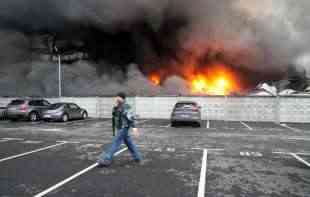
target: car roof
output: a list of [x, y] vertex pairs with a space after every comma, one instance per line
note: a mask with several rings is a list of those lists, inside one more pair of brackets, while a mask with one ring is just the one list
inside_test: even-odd
[[175, 104], [197, 104], [197, 102], [193, 101], [179, 101]]
[[40, 98], [17, 98], [15, 99], [14, 99], [11, 101], [18, 100], [31, 101], [43, 100], [47, 100], [46, 99]]
[[55, 104], [73, 104], [78, 105], [76, 103], [68, 102], [58, 102], [56, 103], [52, 103]]

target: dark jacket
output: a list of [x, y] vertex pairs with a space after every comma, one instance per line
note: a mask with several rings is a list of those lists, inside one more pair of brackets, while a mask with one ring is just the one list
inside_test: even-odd
[[135, 118], [134, 114], [130, 105], [126, 103], [125, 103], [120, 106], [116, 107], [113, 108], [112, 114], [113, 130], [118, 130], [124, 128], [135, 127]]

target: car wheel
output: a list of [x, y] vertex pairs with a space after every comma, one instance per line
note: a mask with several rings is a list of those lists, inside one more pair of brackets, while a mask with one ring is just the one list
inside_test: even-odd
[[87, 112], [83, 112], [82, 117], [82, 119], [86, 119], [88, 116]]
[[63, 123], [64, 122], [66, 122], [70, 119], [69, 118], [68, 114], [63, 114], [61, 119]]
[[38, 121], [39, 117], [37, 113], [35, 112], [31, 112], [29, 116], [29, 120], [33, 122], [36, 121]]
[[196, 122], [195, 127], [200, 128], [201, 127], [201, 123], [197, 123]]

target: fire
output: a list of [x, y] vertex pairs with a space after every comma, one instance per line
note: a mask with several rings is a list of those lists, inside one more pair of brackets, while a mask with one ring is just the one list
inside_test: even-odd
[[150, 81], [155, 85], [157, 86], [160, 85], [161, 79], [160, 81], [160, 76], [155, 74], [153, 74], [149, 76]]
[[211, 64], [200, 69], [194, 74], [192, 74], [193, 72], [188, 73], [186, 78], [189, 83], [189, 86], [191, 90], [191, 93], [196, 94], [219, 95], [228, 95], [234, 92], [237, 92], [241, 90], [239, 86], [237, 79], [236, 81], [236, 76], [232, 70], [231, 70], [226, 66], [222, 64]]
[[219, 95], [226, 95], [232, 92], [232, 91], [229, 79], [224, 76], [218, 76], [213, 80], [211, 80], [206, 77], [202, 75], [200, 75], [196, 77], [191, 81], [191, 85], [190, 83], [192, 93], [197, 94]]
[[195, 92], [201, 92], [205, 91], [207, 87], [207, 83], [205, 79], [203, 77], [199, 76], [197, 78], [192, 81], [192, 91]]
[[[223, 64], [219, 63], [212, 63], [207, 65], [201, 66], [195, 66], [195, 64], [185, 64], [188, 66], [180, 66], [181, 69], [177, 72], [177, 75], [184, 79], [187, 84], [190, 94], [197, 95], [228, 95], [234, 93], [242, 92], [242, 89], [239, 83], [238, 76], [240, 76], [227, 66]], [[153, 84], [157, 86], [161, 85], [166, 78], [164, 78], [165, 74], [169, 76], [169, 71], [167, 71], [161, 70], [161, 74], [157, 73], [153, 73], [149, 74], [148, 78]]]

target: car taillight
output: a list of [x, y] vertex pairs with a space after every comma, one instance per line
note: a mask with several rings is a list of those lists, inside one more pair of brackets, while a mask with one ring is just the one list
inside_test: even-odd
[[27, 111], [27, 107], [24, 103], [24, 105], [22, 105], [20, 109], [22, 112], [26, 112]]
[[194, 111], [198, 112], [199, 110], [199, 108], [198, 107], [194, 107], [193, 109], [192, 107], [193, 111]]

